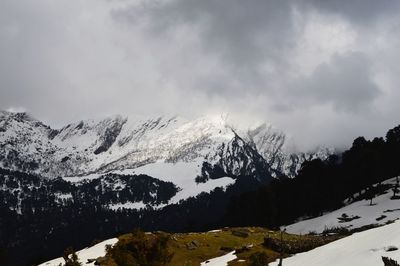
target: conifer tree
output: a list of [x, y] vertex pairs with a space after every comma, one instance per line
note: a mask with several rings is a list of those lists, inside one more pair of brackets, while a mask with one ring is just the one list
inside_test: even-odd
[[396, 199], [397, 198], [396, 195], [399, 191], [399, 178], [397, 175], [396, 179], [396, 183], [392, 189], [393, 193], [393, 195], [392, 199]]
[[63, 259], [64, 257], [65, 262], [64, 266], [81, 266], [82, 264], [80, 263], [77, 255], [72, 248], [67, 248], [64, 252]]

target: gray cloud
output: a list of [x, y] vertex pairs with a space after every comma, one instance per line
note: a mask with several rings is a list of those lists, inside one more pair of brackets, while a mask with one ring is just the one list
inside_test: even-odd
[[385, 0], [381, 1], [369, 0], [310, 0], [308, 1], [304, 1], [320, 11], [338, 15], [346, 19], [357, 23], [362, 26], [371, 26], [371, 24], [378, 22], [386, 17], [396, 16], [400, 6], [400, 2], [396, 0]]
[[[197, 31], [199, 39], [199, 51], [207, 56], [217, 58], [228, 73], [229, 78], [240, 84], [239, 88], [226, 82], [226, 78], [220, 85], [218, 81], [216, 86], [206, 86], [202, 89], [211, 88], [213, 93], [224, 92], [230, 88], [236, 88], [241, 91], [243, 87], [250, 89], [262, 86], [269, 73], [262, 70], [263, 65], [270, 65], [274, 73], [283, 71], [288, 65], [287, 58], [281, 56], [295, 45], [296, 37], [292, 15], [292, 3], [288, 1], [275, 0], [271, 1], [255, 1], [247, 2], [238, 0], [230, 1], [214, 1], [180, 0], [163, 3], [156, 1], [152, 4], [136, 6], [130, 8], [114, 11], [113, 15], [116, 20], [135, 24], [145, 20], [146, 29], [152, 37], [158, 37], [169, 38], [170, 34], [174, 34], [177, 27], [188, 27]], [[216, 76], [216, 80], [221, 81], [220, 76]]]
[[302, 149], [307, 149], [319, 144], [348, 145], [355, 136], [362, 135], [371, 136], [384, 134], [385, 130], [397, 124], [400, 108], [396, 101], [400, 96], [399, 86], [398, 49], [400, 38], [396, 33], [400, 27], [399, 2], [394, 0], [376, 1], [262, 0], [247, 1], [233, 0], [150, 0], [132, 1], [78, 0], [74, 1], [28, 0], [24, 2], [5, 0], [0, 2], [0, 109], [23, 108], [56, 126], [69, 121], [90, 117], [99, 117], [113, 113], [151, 115], [167, 113], [177, 113], [191, 117], [209, 113], [228, 112], [240, 123], [249, 124], [255, 121], [269, 122], [291, 134]]
[[323, 63], [317, 67], [313, 73], [308, 77], [295, 81], [288, 92], [292, 91], [296, 97], [296, 101], [304, 99], [306, 104], [310, 105], [317, 104], [324, 104], [328, 103], [333, 105], [337, 110], [345, 112], [367, 112], [373, 102], [381, 93], [379, 88], [373, 80], [373, 74], [370, 68], [370, 63], [363, 53], [356, 52], [340, 55], [334, 55], [329, 63]]

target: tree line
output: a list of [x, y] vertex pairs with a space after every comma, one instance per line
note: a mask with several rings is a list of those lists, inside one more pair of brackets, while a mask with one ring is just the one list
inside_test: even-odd
[[[274, 180], [269, 184], [251, 192], [241, 194], [232, 198], [222, 224], [234, 226], [255, 225], [274, 227], [292, 223], [300, 217], [312, 217], [320, 215], [324, 212], [343, 207], [343, 201], [347, 199], [372, 199], [374, 195], [384, 190], [391, 189], [386, 185], [382, 185], [380, 182], [400, 175], [400, 125], [388, 131], [385, 138], [379, 137], [368, 141], [363, 137], [356, 138], [350, 148], [339, 155], [332, 155], [326, 160], [317, 159], [305, 162], [296, 177], [292, 179], [284, 178]], [[398, 192], [398, 187], [392, 188], [394, 195]]]

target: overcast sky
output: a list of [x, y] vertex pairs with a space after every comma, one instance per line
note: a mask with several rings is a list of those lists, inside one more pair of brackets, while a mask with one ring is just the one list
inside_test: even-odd
[[400, 124], [400, 0], [217, 0], [26, 0], [0, 0], [0, 110], [24, 110], [56, 127], [71, 121], [114, 114], [151, 116], [161, 114], [179, 114], [190, 118], [206, 114], [228, 113], [234, 123], [247, 125], [263, 121], [270, 123], [292, 136], [300, 149], [308, 149], [318, 145], [346, 147], [358, 136], [382, 136], [390, 128]]

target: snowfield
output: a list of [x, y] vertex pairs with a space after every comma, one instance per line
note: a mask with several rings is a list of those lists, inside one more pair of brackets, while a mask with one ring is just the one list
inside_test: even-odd
[[[91, 247], [86, 248], [77, 252], [76, 253], [80, 262], [84, 265], [95, 265], [94, 262], [90, 263], [87, 263], [89, 258], [90, 259], [94, 259], [105, 256], [106, 255], [106, 251], [105, 249], [107, 245], [111, 245], [111, 246], [115, 245], [118, 241], [118, 239], [117, 238], [113, 238], [99, 243]], [[58, 266], [65, 263], [64, 258], [60, 257], [44, 263], [39, 265], [40, 266]]]
[[[400, 261], [400, 221], [397, 221], [392, 224], [354, 234], [350, 236], [317, 248], [308, 252], [297, 254], [292, 257], [283, 260], [283, 265], [288, 266], [300, 266], [304, 265], [311, 266], [352, 266], [356, 265], [365, 266], [375, 266], [383, 265], [381, 257], [383, 256], [388, 257], [397, 261]], [[272, 266], [278, 265], [278, 261], [270, 264]]]
[[211, 179], [204, 183], [197, 184], [195, 181], [195, 177], [201, 174], [202, 159], [198, 159], [191, 162], [186, 162], [168, 163], [161, 161], [154, 163], [145, 165], [132, 170], [114, 171], [114, 173], [121, 174], [145, 174], [163, 181], [172, 182], [181, 189], [173, 198], [171, 198], [168, 204], [174, 204], [190, 197], [194, 197], [203, 192], [209, 193], [214, 189], [218, 187], [225, 188], [229, 185], [234, 184], [235, 180], [229, 177], [224, 177], [216, 179]]
[[[383, 225], [390, 221], [400, 218], [400, 200], [391, 200], [390, 198], [393, 194], [389, 188], [385, 194], [378, 196], [373, 199], [373, 205], [371, 206], [368, 200], [354, 202], [344, 207], [316, 218], [301, 221], [290, 225], [286, 227], [287, 232], [295, 234], [306, 234], [311, 232], [322, 233], [326, 228], [341, 227], [345, 227], [351, 230], [367, 225], [376, 224]], [[344, 214], [348, 217], [354, 217], [358, 216], [361, 217], [348, 222], [340, 222], [339, 218]], [[387, 184], [396, 184], [396, 177], [383, 182]]]
[[[236, 180], [229, 177], [223, 177], [216, 179], [211, 179], [204, 183], [196, 183], [195, 178], [201, 174], [202, 159], [197, 159], [191, 162], [184, 162], [168, 163], [163, 161], [159, 161], [152, 163], [133, 169], [118, 170], [112, 171], [110, 173], [122, 175], [138, 175], [142, 174], [147, 175], [165, 182], [172, 182], [180, 189], [175, 196], [172, 197], [167, 204], [159, 205], [147, 205], [142, 202], [130, 202], [107, 205], [111, 209], [116, 210], [120, 208], [125, 209], [143, 209], [151, 206], [154, 209], [159, 209], [171, 204], [175, 204], [190, 197], [195, 197], [202, 193], [209, 193], [216, 188], [226, 189], [230, 185], [234, 184]], [[77, 184], [86, 180], [91, 180], [101, 178], [102, 175], [98, 174], [91, 174], [86, 176], [66, 177], [62, 178], [66, 181]]]

